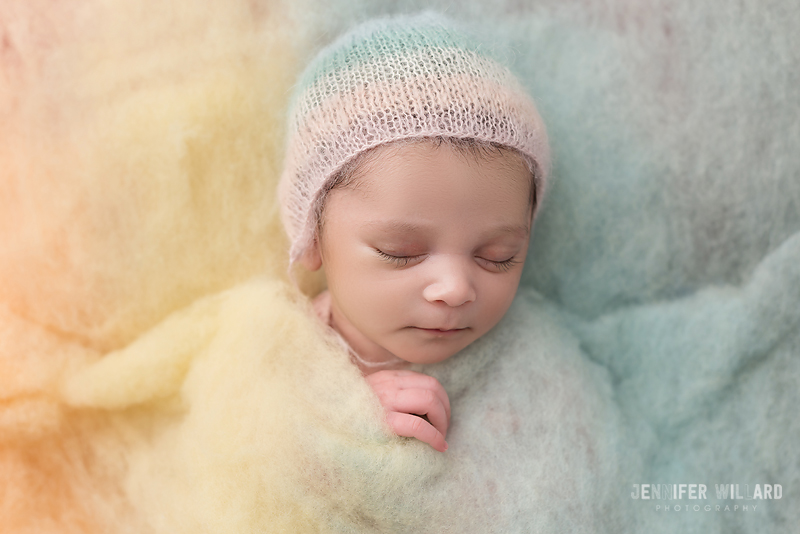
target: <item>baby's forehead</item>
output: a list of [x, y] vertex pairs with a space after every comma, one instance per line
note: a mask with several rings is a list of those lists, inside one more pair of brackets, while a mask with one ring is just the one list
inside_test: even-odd
[[347, 209], [367, 203], [375, 204], [375, 209], [399, 209], [412, 213], [426, 206], [448, 211], [460, 208], [464, 210], [479, 210], [486, 212], [510, 210], [526, 214], [531, 205], [531, 194], [534, 188], [534, 179], [524, 159], [513, 151], [495, 147], [469, 147], [424, 141], [375, 148], [348, 170], [349, 175], [340, 177], [340, 183], [332, 188], [331, 193], [335, 193], [337, 189], [346, 191], [350, 201], [341, 203]]
[[479, 174], [507, 173], [517, 176], [525, 176], [532, 187], [534, 177], [524, 156], [514, 149], [468, 140], [435, 138], [437, 139], [415, 139], [378, 146], [368, 151], [352, 162], [343, 171], [334, 187], [341, 186], [361, 187], [364, 191], [371, 187], [380, 187], [382, 176], [394, 173], [414, 172], [441, 161], [444, 154], [445, 165], [450, 167], [466, 165], [477, 170]]

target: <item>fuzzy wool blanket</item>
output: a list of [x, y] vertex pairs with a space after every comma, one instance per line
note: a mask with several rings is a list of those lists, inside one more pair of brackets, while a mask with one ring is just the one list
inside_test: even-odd
[[[720, 0], [456, 2], [210, 0], [206, 2], [1, 0], [0, 5], [0, 531], [12, 533], [382, 532], [793, 533], [800, 522], [800, 422], [800, 151], [800, 10], [792, 0]], [[299, 289], [286, 276], [287, 246], [278, 218], [275, 190], [281, 168], [286, 105], [296, 76], [316, 51], [352, 25], [369, 17], [424, 8], [439, 10], [473, 30], [515, 69], [536, 100], [550, 133], [555, 158], [552, 180], [536, 226], [521, 288], [507, 316], [489, 334], [446, 362], [416, 369], [439, 378], [453, 403], [448, 452], [442, 454], [417, 441], [390, 435], [379, 404], [356, 368], [310, 313], [309, 298], [321, 289], [320, 278], [299, 273]]]

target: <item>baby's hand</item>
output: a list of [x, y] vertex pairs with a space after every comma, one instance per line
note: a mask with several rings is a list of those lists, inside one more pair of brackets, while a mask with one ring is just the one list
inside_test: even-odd
[[[445, 438], [450, 418], [450, 405], [448, 396], [441, 384], [433, 377], [412, 371], [400, 370], [385, 370], [370, 374], [366, 378], [387, 413], [387, 421], [397, 436], [412, 437], [429, 444], [436, 450], [443, 452], [448, 448]], [[427, 416], [427, 420], [420, 416]]]

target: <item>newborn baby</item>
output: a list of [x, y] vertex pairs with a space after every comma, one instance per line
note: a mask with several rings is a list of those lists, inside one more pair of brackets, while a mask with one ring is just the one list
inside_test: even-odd
[[371, 21], [346, 35], [321, 52], [302, 76], [292, 104], [286, 164], [280, 187], [282, 215], [291, 242], [290, 259], [314, 271], [324, 266], [328, 289], [313, 301], [317, 314], [343, 341], [387, 412], [387, 422], [397, 435], [416, 438], [443, 452], [451, 410], [446, 392], [434, 378], [404, 369], [407, 365], [435, 363], [450, 357], [492, 329], [507, 311], [517, 290], [528, 247], [532, 222], [541, 198], [550, 158], [544, 127], [534, 105], [511, 74], [436, 15], [426, 15]]

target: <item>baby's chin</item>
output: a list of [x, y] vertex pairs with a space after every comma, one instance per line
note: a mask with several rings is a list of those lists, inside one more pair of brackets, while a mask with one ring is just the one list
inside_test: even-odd
[[404, 344], [402, 346], [389, 348], [389, 351], [400, 359], [413, 364], [434, 364], [446, 360], [455, 355], [472, 343], [472, 339], [467, 340], [435, 340], [424, 343]]

